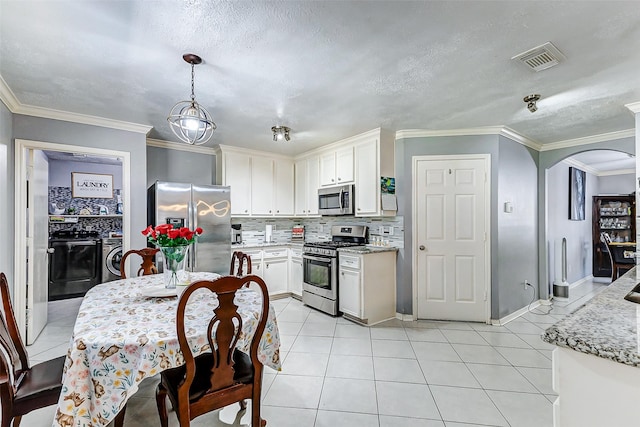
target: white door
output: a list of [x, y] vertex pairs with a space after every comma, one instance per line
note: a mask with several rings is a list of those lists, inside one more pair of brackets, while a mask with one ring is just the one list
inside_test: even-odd
[[48, 160], [45, 154], [39, 150], [29, 150], [28, 163], [28, 226], [27, 231], [28, 235], [27, 292], [27, 345], [33, 344], [47, 322], [48, 286]]
[[417, 318], [488, 322], [489, 248], [488, 236], [489, 228], [489, 184], [488, 180], [489, 156], [477, 155], [473, 156], [454, 156], [433, 158], [423, 157], [414, 159], [414, 204], [415, 208], [414, 231], [414, 264], [417, 293]]

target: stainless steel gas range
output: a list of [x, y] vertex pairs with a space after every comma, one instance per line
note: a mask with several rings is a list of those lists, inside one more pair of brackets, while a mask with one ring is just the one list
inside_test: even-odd
[[338, 247], [359, 246], [366, 244], [368, 226], [332, 226], [331, 231], [332, 241], [308, 242], [303, 245], [303, 286], [302, 299], [305, 304], [335, 316], [339, 315], [338, 304]]

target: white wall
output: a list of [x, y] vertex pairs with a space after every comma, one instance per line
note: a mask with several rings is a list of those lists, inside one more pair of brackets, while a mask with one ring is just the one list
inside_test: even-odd
[[623, 174], [619, 175], [599, 176], [599, 194], [630, 194], [635, 191], [635, 174]]
[[563, 237], [567, 238], [567, 279], [569, 283], [573, 283], [592, 274], [592, 212], [593, 196], [599, 194], [598, 178], [591, 174], [587, 173], [585, 204], [585, 220], [581, 221], [568, 220], [569, 200], [569, 163], [560, 162], [548, 170], [547, 178], [548, 192], [548, 227], [547, 242], [549, 253], [549, 281], [553, 284], [555, 267], [555, 240]]

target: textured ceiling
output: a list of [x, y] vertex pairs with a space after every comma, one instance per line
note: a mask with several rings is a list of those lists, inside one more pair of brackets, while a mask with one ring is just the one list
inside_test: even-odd
[[[218, 2], [199, 0], [171, 1], [0, 1], [0, 75], [21, 104], [154, 126], [149, 137], [176, 142], [165, 119], [174, 103], [189, 97], [191, 68], [181, 59], [184, 52], [200, 54], [205, 63], [196, 67], [196, 99], [211, 112], [218, 129], [207, 146], [223, 144], [294, 154], [375, 128], [443, 130], [505, 125], [541, 144], [634, 128], [633, 114], [623, 105], [640, 100], [640, 7], [637, 1], [546, 2], [542, 1], [432, 1], [412, 2], [384, 1]], [[558, 66], [535, 74], [509, 58], [551, 40], [567, 58]], [[270, 127], [279, 123], [293, 128], [291, 143], [272, 143]], [[537, 113], [530, 114], [521, 98], [531, 93], [542, 94]]]

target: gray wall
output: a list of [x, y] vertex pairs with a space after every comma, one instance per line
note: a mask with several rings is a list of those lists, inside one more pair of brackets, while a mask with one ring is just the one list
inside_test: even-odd
[[133, 248], [146, 247], [146, 241], [143, 235], [137, 231], [146, 228], [146, 184], [147, 180], [146, 165], [146, 135], [138, 133], [62, 121], [19, 115], [14, 115], [13, 122], [13, 138], [88, 147], [115, 150], [130, 153], [131, 159], [131, 225], [131, 244]]
[[549, 169], [547, 175], [547, 183], [550, 190], [547, 199], [547, 210], [548, 214], [547, 231], [548, 264], [549, 268], [547, 283], [553, 283], [555, 278], [556, 258], [555, 243], [557, 239], [567, 238], [567, 281], [572, 284], [592, 274], [592, 220], [593, 196], [599, 193], [599, 178], [587, 172], [585, 200], [585, 221], [568, 220], [569, 202], [569, 164], [561, 161]]
[[[12, 114], [1, 101], [0, 103], [0, 223], [6, 225], [5, 230], [10, 231], [14, 222], [14, 147], [12, 137], [13, 131], [12, 118]], [[14, 238], [12, 234], [0, 239], [0, 271], [5, 273], [11, 287], [13, 283], [14, 259], [13, 255], [14, 249]]]
[[598, 178], [599, 183], [599, 194], [632, 194], [635, 190], [635, 173], [629, 174], [601, 176]]
[[556, 189], [548, 183], [547, 177], [548, 169], [562, 160], [575, 154], [586, 151], [605, 149], [609, 149], [635, 155], [635, 142], [633, 137], [629, 137], [608, 141], [590, 144], [540, 152], [539, 157], [538, 180], [538, 205], [539, 239], [538, 245], [539, 255], [539, 277], [543, 279], [539, 285], [540, 298], [545, 299], [549, 296], [549, 287], [551, 284], [548, 279], [551, 276], [549, 270], [553, 267], [549, 263], [549, 252], [547, 244], [548, 240], [547, 207], [547, 192], [550, 193]]
[[192, 183], [206, 185], [216, 184], [216, 172], [215, 168], [216, 160], [216, 156], [212, 155], [147, 146], [146, 150], [147, 158], [147, 187], [151, 186], [156, 180], [175, 182]]
[[[492, 303], [498, 302], [492, 305], [492, 318], [497, 319], [504, 317], [529, 304], [536, 295], [531, 287], [524, 288], [525, 279], [535, 287], [538, 281], [537, 239], [538, 235], [537, 218], [537, 168], [538, 152], [506, 138], [499, 136], [499, 155], [498, 164], [493, 166], [498, 168], [498, 203], [495, 209], [497, 220], [497, 252], [492, 252]], [[512, 202], [513, 213], [506, 213], [503, 206], [506, 201]], [[496, 237], [496, 233], [492, 229], [492, 240]]]
[[[535, 254], [537, 248], [536, 199], [537, 153], [515, 142], [497, 135], [478, 136], [435, 137], [402, 139], [396, 141], [396, 185], [399, 208], [398, 215], [404, 216], [405, 232], [405, 244], [398, 257], [398, 313], [412, 313], [412, 225], [412, 183], [412, 157], [423, 155], [490, 154], [491, 160], [491, 318], [499, 319], [525, 306], [531, 298], [531, 291], [525, 291], [521, 284], [525, 279], [535, 284], [537, 280], [537, 261]], [[508, 199], [514, 204], [514, 213], [502, 215], [503, 202]]]
[[102, 174], [108, 174], [113, 175], [113, 189], [122, 189], [122, 166], [118, 165], [102, 164], [83, 161], [54, 160], [49, 160], [49, 181], [48, 185], [51, 187], [71, 187], [71, 172], [80, 172]]

